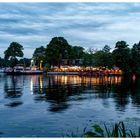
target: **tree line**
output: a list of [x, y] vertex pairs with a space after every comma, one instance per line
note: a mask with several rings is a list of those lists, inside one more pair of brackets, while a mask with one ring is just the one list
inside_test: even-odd
[[115, 66], [120, 68], [125, 74], [132, 74], [130, 73], [140, 74], [140, 42], [136, 43], [132, 46], [130, 47], [127, 43], [126, 41], [117, 41], [114, 47], [113, 51], [111, 51], [111, 47], [107, 45], [105, 45], [102, 49], [98, 50], [93, 50], [92, 48], [87, 50], [80, 46], [73, 46], [69, 44], [67, 40], [63, 37], [56, 37], [52, 38], [48, 45], [36, 48], [31, 59], [27, 58], [24, 58], [23, 50], [23, 46], [20, 44], [16, 42], [12, 42], [9, 46], [4, 52], [4, 58], [0, 58], [0, 67], [12, 67], [18, 64], [22, 64], [26, 66], [30, 66], [31, 60], [32, 59], [34, 60], [36, 66], [39, 66], [40, 62], [42, 61], [44, 67], [58, 66], [59, 68], [62, 64], [62, 60], [68, 60], [67, 63], [68, 65], [72, 65], [73, 60], [78, 60], [82, 61], [78, 65], [86, 67], [86, 66], [101, 67], [111, 68], [115, 67]]

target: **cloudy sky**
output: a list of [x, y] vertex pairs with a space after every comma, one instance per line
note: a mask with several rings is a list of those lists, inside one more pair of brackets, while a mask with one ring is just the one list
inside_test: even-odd
[[18, 42], [24, 46], [24, 51], [25, 57], [31, 57], [35, 48], [42, 46], [40, 45], [46, 46], [50, 41], [52, 37], [58, 36], [62, 36], [72, 45], [76, 45], [84, 47], [87, 49], [90, 48], [96, 48], [101, 49], [105, 44], [109, 44], [113, 49], [116, 41], [121, 40], [125, 40], [131, 45], [140, 41], [140, 3], [0, 3], [0, 57], [4, 57], [3, 52], [9, 45], [13, 41]]

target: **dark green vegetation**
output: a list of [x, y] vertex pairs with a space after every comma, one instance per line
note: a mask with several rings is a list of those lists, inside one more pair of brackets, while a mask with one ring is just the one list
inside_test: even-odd
[[[46, 47], [42, 46], [38, 48], [36, 48], [33, 54], [32, 58], [37, 66], [39, 66], [40, 62], [42, 62], [43, 67], [47, 67], [64, 65], [74, 65], [85, 66], [104, 67], [111, 68], [115, 67], [115, 66], [120, 68], [125, 74], [130, 74], [134, 73], [136, 74], [140, 74], [140, 42], [133, 45], [132, 47], [128, 45], [126, 41], [120, 41], [116, 42], [113, 52], [109, 50], [114, 47], [113, 46], [111, 47], [107, 45], [104, 46], [103, 49], [99, 50], [91, 50], [93, 49], [85, 50], [83, 47], [79, 46], [73, 46], [69, 44], [65, 38], [61, 37], [54, 37], [49, 43]], [[4, 51], [5, 56], [4, 58], [0, 58], [0, 67], [10, 66], [12, 67], [17, 64], [24, 64], [25, 66], [29, 66], [30, 64], [31, 59], [23, 58], [23, 46], [18, 43], [14, 42], [12, 42], [5, 52]], [[18, 58], [22, 57], [21, 60]]]
[[46, 47], [45, 49], [42, 45], [41, 47], [35, 49], [33, 56], [33, 58], [31, 58], [35, 61], [35, 65], [39, 67], [40, 61], [44, 62], [43, 63], [43, 67], [45, 65], [46, 59]]
[[23, 51], [23, 46], [16, 42], [12, 42], [5, 52], [4, 51], [5, 56], [4, 60], [5, 59], [7, 63], [9, 59], [10, 60], [10, 64], [8, 64], [12, 67], [18, 63], [18, 61], [16, 57], [23, 57], [23, 54], [24, 56], [22, 49]]
[[111, 126], [113, 127], [108, 126], [105, 124], [104, 123], [104, 127], [102, 127], [98, 125], [94, 125], [92, 126], [92, 130], [87, 132], [85, 132], [84, 137], [140, 137], [140, 127], [138, 131], [139, 132], [136, 132], [132, 130], [126, 129], [126, 128], [123, 122], [118, 122], [120, 123], [115, 123], [115, 124]]
[[[92, 137], [97, 138], [129, 138], [127, 137], [132, 138], [140, 137], [140, 128], [136, 130], [132, 130], [127, 128], [126, 127], [124, 123], [125, 122], [118, 122], [120, 123], [111, 124], [97, 125], [99, 124], [92, 125], [89, 131], [85, 130], [88, 128], [86, 126], [83, 130], [83, 134], [81, 134], [81, 136], [79, 137], [89, 138], [94, 138]], [[66, 135], [68, 137], [78, 137], [80, 136], [77, 136], [78, 132], [77, 130], [77, 132], [73, 132]]]
[[[20, 44], [16, 42], [12, 42], [8, 48], [6, 48], [8, 49], [4, 51], [5, 57], [4, 55], [4, 59], [3, 60], [0, 56], [0, 67], [10, 67], [8, 66], [12, 67], [18, 64], [22, 64], [26, 66], [29, 66], [30, 64], [30, 59], [26, 58], [23, 58], [24, 55], [23, 50], [23, 46]], [[17, 57], [21, 58], [22, 56], [22, 59], [18, 60]]]

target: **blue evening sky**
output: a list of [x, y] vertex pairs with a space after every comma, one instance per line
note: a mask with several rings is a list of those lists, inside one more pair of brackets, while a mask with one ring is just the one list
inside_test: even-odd
[[31, 57], [35, 48], [42, 46], [40, 45], [46, 46], [50, 41], [52, 37], [58, 36], [62, 36], [72, 45], [82, 46], [86, 49], [91, 48], [97, 49], [103, 48], [104, 45], [107, 44], [114, 48], [116, 41], [121, 40], [125, 40], [131, 45], [140, 41], [140, 3], [97, 3], [92, 3], [0, 3], [0, 57], [4, 57], [3, 52], [9, 45], [13, 41], [18, 42], [24, 46], [24, 51], [25, 57]]

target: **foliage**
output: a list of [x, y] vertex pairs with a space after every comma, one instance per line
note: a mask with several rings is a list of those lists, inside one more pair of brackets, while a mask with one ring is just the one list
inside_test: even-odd
[[84, 48], [79, 46], [73, 46], [75, 47], [71, 47], [71, 50], [70, 55], [71, 59], [81, 59], [83, 57], [84, 53]]
[[4, 67], [5, 66], [6, 66], [4, 62], [4, 59], [0, 57], [0, 68]]
[[114, 64], [113, 61], [112, 54], [108, 51], [110, 50], [103, 50], [105, 49], [98, 51], [95, 53], [94, 54], [94, 55], [93, 58], [94, 56], [95, 66], [102, 66], [112, 68]]
[[138, 43], [133, 45], [131, 52], [131, 58], [132, 56], [131, 61], [132, 72], [135, 73], [136, 73], [140, 74], [140, 42]]
[[8, 65], [8, 66], [12, 67], [16, 65], [18, 62], [17, 56], [18, 57], [23, 57], [24, 53], [23, 55], [23, 46], [16, 42], [12, 42], [5, 52], [4, 51], [5, 56], [6, 57], [4, 57], [6, 61], [8, 61], [10, 58], [9, 65], [7, 62]]
[[106, 45], [105, 45], [103, 49], [104, 52], [109, 53], [111, 49], [110, 46]]
[[13, 67], [18, 64], [18, 59], [16, 58], [12, 58], [11, 56], [11, 59], [9, 61], [9, 66], [12, 67]]
[[118, 49], [124, 49], [128, 47], [129, 45], [124, 41], [118, 41], [117, 43], [116, 41], [116, 45], [115, 48]]
[[41, 47], [35, 49], [34, 53], [33, 54], [33, 60], [34, 60], [36, 65], [39, 66], [41, 61], [43, 62], [43, 65], [45, 65], [46, 59], [46, 47], [45, 49], [42, 45]]
[[85, 52], [83, 55], [83, 66], [93, 66], [94, 65], [93, 54], [91, 53]]
[[[112, 127], [108, 127], [105, 123], [104, 126], [105, 127], [102, 127], [98, 125], [93, 125], [92, 128], [93, 128], [92, 130], [85, 133], [84, 136], [85, 137], [140, 137], [140, 131], [138, 132], [139, 134], [135, 134], [137, 133], [131, 130], [126, 129], [126, 128], [123, 122], [118, 122], [120, 123], [115, 123]], [[138, 129], [140, 130], [140, 128]]]
[[23, 57], [24, 53], [23, 55], [23, 46], [16, 42], [12, 42], [5, 52], [4, 51], [5, 56], [5, 59], [10, 59], [8, 58], [12, 59], [15, 59], [17, 57]]
[[26, 67], [29, 67], [31, 63], [31, 59], [25, 58], [21, 59], [18, 61], [18, 64], [22, 64]]
[[[65, 38], [61, 37], [54, 37], [49, 43], [46, 48], [42, 46], [40, 47], [35, 49], [32, 59], [34, 59], [36, 65], [39, 67], [41, 60], [43, 63], [43, 67], [47, 67], [48, 68], [52, 66], [59, 66], [63, 64], [63, 62], [67, 62], [68, 65], [73, 65], [73, 62], [75, 62], [79, 61], [81, 63], [75, 63], [76, 65], [85, 66], [95, 66], [100, 67], [100, 66], [104, 67], [113, 68], [114, 66], [118, 67], [122, 70], [124, 74], [132, 74], [130, 73], [140, 74], [140, 42], [137, 42], [139, 43], [133, 45], [132, 49], [129, 48], [127, 42], [123, 41], [120, 41], [116, 42], [114, 50], [111, 53], [111, 47], [107, 45], [104, 46], [103, 49], [99, 50], [95, 50], [94, 48], [90, 48], [87, 52], [83, 47], [79, 46], [73, 46], [69, 44]], [[23, 57], [23, 46], [16, 42], [12, 42], [5, 52], [3, 53], [5, 54], [4, 59], [2, 57], [0, 60], [0, 67], [13, 66], [17, 64], [24, 64], [29, 67], [29, 59], [24, 58], [19, 61], [16, 57]]]
[[131, 71], [130, 65], [131, 55], [131, 51], [128, 47], [127, 43], [124, 41], [119, 41], [116, 43], [115, 50], [113, 50], [112, 55], [114, 60], [114, 64], [122, 70], [123, 70], [124, 73], [130, 73]]
[[54, 37], [47, 46], [46, 53], [46, 58], [48, 63], [53, 66], [60, 66], [62, 59], [69, 59], [70, 54], [71, 50], [71, 46], [68, 44], [67, 40], [62, 37]]

